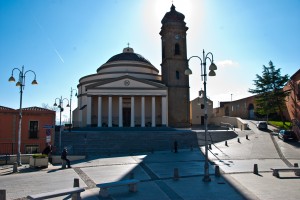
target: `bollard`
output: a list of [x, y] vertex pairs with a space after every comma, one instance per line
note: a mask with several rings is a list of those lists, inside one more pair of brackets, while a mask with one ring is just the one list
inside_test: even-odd
[[[295, 174], [296, 176], [300, 176], [300, 172], [296, 171], [295, 170]], [[294, 167], [298, 167], [297, 168], [299, 167], [298, 164], [298, 163], [294, 163]]]
[[13, 167], [13, 173], [19, 172], [18, 171], [18, 163], [16, 162], [14, 162]]
[[[80, 193], [73, 193], [72, 196], [72, 200], [76, 200], [81, 199], [80, 197]], [[79, 179], [78, 178], [74, 178], [73, 188], [74, 187], [79, 187]]]
[[246, 139], [249, 140], [248, 137], [248, 135], [246, 135]]
[[254, 168], [253, 172], [254, 174], [258, 174], [258, 165], [256, 164], [254, 164]]
[[228, 144], [226, 140], [225, 142], [225, 146], [228, 146]]
[[215, 168], [215, 175], [216, 177], [220, 177], [220, 169], [218, 165], [216, 165]]
[[299, 163], [294, 163], [294, 167], [299, 167], [298, 164]]
[[73, 188], [74, 187], [79, 187], [79, 179], [78, 178], [74, 178]]
[[62, 169], [65, 169], [66, 167], [66, 160], [62, 160]]
[[209, 145], [209, 149], [212, 149], [212, 147], [210, 143]]
[[174, 168], [174, 173], [173, 180], [177, 181], [178, 179], [179, 181], [179, 172], [178, 168]]
[[177, 153], [178, 151], [178, 143], [176, 139], [174, 142], [174, 153]]
[[134, 179], [134, 173], [132, 171], [129, 175], [129, 179]]
[[237, 142], [240, 143], [240, 138], [237, 138]]
[[0, 192], [0, 200], [6, 200], [6, 190], [1, 189]]

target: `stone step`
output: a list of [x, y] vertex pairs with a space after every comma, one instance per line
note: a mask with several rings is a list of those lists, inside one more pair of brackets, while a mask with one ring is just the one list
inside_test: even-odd
[[[191, 131], [176, 131], [172, 130], [166, 131], [167, 130], [161, 131], [154, 130], [152, 131], [142, 131], [138, 130], [134, 131], [86, 131], [66, 132], [62, 132], [61, 138], [62, 140], [62, 147], [68, 147], [69, 151], [69, 154], [99, 155], [115, 154], [124, 153], [131, 153], [146, 152], [160, 150], [172, 150], [174, 142], [177, 139], [179, 148], [190, 148], [192, 145], [194, 148], [198, 146], [197, 141], [197, 137], [195, 133]], [[59, 133], [56, 131], [55, 137], [59, 138]], [[59, 140], [56, 139], [56, 147]]]

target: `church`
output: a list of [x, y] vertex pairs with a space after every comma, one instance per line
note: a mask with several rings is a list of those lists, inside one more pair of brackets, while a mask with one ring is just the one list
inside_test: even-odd
[[187, 54], [186, 33], [188, 29], [184, 20], [185, 16], [176, 10], [174, 5], [172, 5], [169, 12], [166, 13], [161, 21], [162, 25], [160, 33], [161, 37], [161, 76], [159, 70], [154, 66], [144, 57], [136, 52], [130, 47], [125, 47], [121, 53], [113, 56], [109, 59], [97, 69], [95, 74], [87, 75], [79, 79], [78, 90], [78, 106], [73, 112], [73, 127], [172, 127], [177, 128], [190, 127], [189, 77], [183, 74], [188, 67]]

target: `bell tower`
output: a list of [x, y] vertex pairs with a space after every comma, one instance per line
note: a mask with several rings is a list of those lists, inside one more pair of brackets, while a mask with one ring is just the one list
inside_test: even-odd
[[189, 90], [189, 77], [185, 75], [184, 71], [188, 68], [187, 57], [186, 32], [188, 29], [184, 20], [185, 16], [181, 13], [176, 11], [174, 5], [172, 4], [170, 11], [166, 13], [161, 22], [162, 24], [161, 30], [160, 32], [162, 44], [162, 61], [161, 65], [162, 73], [162, 81], [168, 88], [168, 125], [171, 127], [190, 127], [190, 113]]

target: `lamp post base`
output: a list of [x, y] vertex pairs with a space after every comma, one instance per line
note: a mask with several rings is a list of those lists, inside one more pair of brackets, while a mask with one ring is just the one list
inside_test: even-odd
[[209, 175], [204, 175], [203, 180], [202, 178], [203, 182], [211, 182], [211, 177], [210, 179]]
[[17, 162], [18, 166], [22, 166], [21, 157], [21, 153], [19, 151], [17, 154]]

